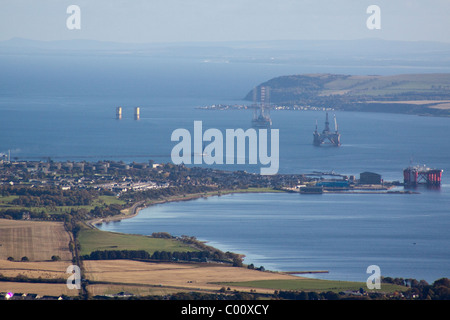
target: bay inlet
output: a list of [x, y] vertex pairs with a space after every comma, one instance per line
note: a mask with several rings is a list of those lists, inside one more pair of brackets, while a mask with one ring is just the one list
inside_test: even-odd
[[441, 203], [443, 209], [430, 212], [426, 210], [440, 198], [440, 194], [425, 190], [419, 194], [338, 194], [304, 195], [288, 193], [277, 193], [233, 194], [203, 198], [188, 201], [159, 204], [141, 210], [137, 216], [120, 221], [105, 223], [98, 226], [100, 230], [147, 235], [156, 232], [168, 232], [174, 236], [191, 235], [221, 250], [244, 254], [246, 263], [276, 271], [292, 271], [325, 270], [329, 273], [301, 274], [316, 278], [338, 280], [363, 281], [367, 279], [366, 269], [370, 265], [378, 265], [381, 269], [382, 276], [422, 279], [431, 282], [442, 277], [447, 277], [450, 269], [450, 242], [447, 232], [449, 226], [447, 209], [450, 204], [448, 198], [446, 204]]

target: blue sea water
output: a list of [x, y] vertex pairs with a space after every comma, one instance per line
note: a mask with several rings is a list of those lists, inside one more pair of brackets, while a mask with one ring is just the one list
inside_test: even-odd
[[[276, 270], [328, 270], [329, 274], [313, 275], [322, 278], [363, 281], [367, 280], [366, 268], [373, 263], [380, 266], [382, 275], [431, 280], [450, 275], [450, 237], [448, 233], [450, 221], [450, 142], [447, 138], [450, 119], [396, 114], [335, 112], [342, 137], [342, 146], [318, 148], [311, 144], [316, 119], [322, 128], [326, 113], [319, 111], [272, 111], [273, 127], [280, 130], [280, 173], [308, 173], [314, 171], [331, 171], [356, 176], [365, 171], [379, 172], [385, 180], [402, 180], [402, 170], [412, 162], [444, 169], [442, 189], [435, 191], [420, 189], [420, 194], [405, 195], [329, 194], [308, 196], [295, 194], [237, 194], [155, 206], [144, 210], [135, 218], [103, 225], [100, 229], [122, 232], [149, 234], [160, 231], [194, 236], [222, 249], [246, 254], [246, 262]], [[342, 67], [289, 65], [208, 63], [176, 60], [106, 57], [102, 58], [70, 57], [14, 57], [3, 56], [0, 60], [1, 73], [0, 78], [0, 152], [11, 150], [11, 158], [42, 160], [109, 160], [171, 162], [170, 153], [175, 143], [169, 140], [174, 129], [183, 128], [193, 131], [193, 121], [202, 120], [204, 129], [250, 128], [251, 111], [204, 111], [195, 107], [221, 103], [239, 103], [252, 87], [275, 76], [295, 73], [324, 72], [371, 74], [394, 74], [404, 70], [366, 68], [350, 69]], [[260, 165], [217, 165], [220, 169], [231, 170], [241, 169], [259, 173]], [[115, 120], [115, 107], [121, 105], [124, 110], [123, 120]], [[141, 106], [141, 120], [133, 120], [134, 106]]]

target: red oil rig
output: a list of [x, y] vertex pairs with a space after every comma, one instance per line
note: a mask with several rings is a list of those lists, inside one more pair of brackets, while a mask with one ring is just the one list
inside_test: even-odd
[[441, 186], [441, 181], [443, 170], [441, 169], [432, 169], [427, 167], [424, 165], [422, 166], [411, 166], [403, 170], [404, 178], [404, 185], [414, 187], [420, 184], [424, 184], [428, 186]]
[[335, 128], [334, 132], [330, 131], [328, 116], [328, 112], [327, 111], [326, 116], [325, 127], [321, 134], [320, 132], [319, 134], [317, 127], [317, 120], [316, 122], [316, 126], [315, 130], [313, 134], [313, 143], [315, 146], [319, 146], [323, 144], [330, 144], [335, 146], [339, 146], [341, 145], [340, 140], [340, 135], [338, 131], [337, 121], [336, 120], [336, 116], [334, 115]]

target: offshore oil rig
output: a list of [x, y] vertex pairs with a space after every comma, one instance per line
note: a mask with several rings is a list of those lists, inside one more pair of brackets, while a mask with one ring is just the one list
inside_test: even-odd
[[432, 187], [438, 187], [441, 185], [441, 181], [443, 170], [441, 169], [432, 169], [427, 167], [425, 165], [421, 166], [411, 166], [403, 170], [404, 178], [404, 185], [410, 187], [415, 187], [419, 185], [419, 184], [423, 184]]
[[[123, 107], [120, 106], [116, 107], [116, 118], [117, 120], [121, 120], [122, 118], [122, 108]], [[134, 119], [136, 120], [140, 120], [140, 107], [135, 107], [134, 110]]]
[[260, 89], [260, 102], [258, 106], [257, 99], [257, 91], [254, 87], [253, 94], [253, 103], [252, 107], [253, 109], [252, 127], [257, 128], [267, 128], [271, 127], [272, 123], [270, 116], [270, 87], [266, 87], [262, 86]]
[[328, 112], [327, 111], [326, 116], [325, 127], [321, 134], [318, 132], [317, 123], [317, 119], [316, 122], [316, 126], [315, 130], [313, 134], [313, 143], [315, 146], [319, 146], [323, 144], [330, 144], [336, 146], [340, 146], [340, 135], [338, 131], [337, 120], [336, 122], [336, 117], [334, 114], [335, 131], [333, 132], [330, 131], [328, 116]]

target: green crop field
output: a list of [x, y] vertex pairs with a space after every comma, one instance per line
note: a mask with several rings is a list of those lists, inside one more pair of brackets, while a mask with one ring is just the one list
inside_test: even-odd
[[81, 254], [85, 255], [97, 250], [145, 250], [151, 254], [156, 251], [180, 252], [199, 251], [178, 241], [173, 239], [152, 238], [147, 236], [108, 232], [95, 229], [84, 229], [80, 231], [79, 240], [81, 247]]

